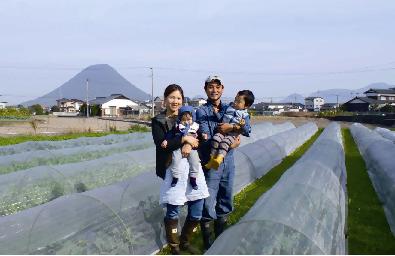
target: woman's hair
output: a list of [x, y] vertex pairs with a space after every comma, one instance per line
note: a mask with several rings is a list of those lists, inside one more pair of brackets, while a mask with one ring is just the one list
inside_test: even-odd
[[179, 91], [181, 94], [183, 102], [184, 100], [184, 96], [183, 91], [181, 87], [182, 86], [180, 86], [176, 84], [171, 84], [167, 86], [164, 92], [164, 98], [168, 97], [169, 95], [175, 91]]

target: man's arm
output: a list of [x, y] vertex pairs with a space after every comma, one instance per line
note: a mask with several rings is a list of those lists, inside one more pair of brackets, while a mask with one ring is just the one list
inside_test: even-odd
[[208, 126], [207, 116], [206, 112], [202, 108], [198, 108], [196, 112], [196, 121], [199, 125], [199, 132], [202, 134], [210, 134], [209, 125]]
[[244, 127], [243, 125], [241, 128], [241, 133], [243, 136], [250, 137], [251, 130], [250, 117], [248, 114], [243, 120], [245, 121]]

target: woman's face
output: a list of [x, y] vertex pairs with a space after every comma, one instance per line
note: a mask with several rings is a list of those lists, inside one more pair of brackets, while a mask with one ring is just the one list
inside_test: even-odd
[[167, 111], [175, 112], [179, 111], [178, 110], [182, 105], [183, 100], [180, 91], [176, 90], [169, 94], [165, 99], [165, 106]]

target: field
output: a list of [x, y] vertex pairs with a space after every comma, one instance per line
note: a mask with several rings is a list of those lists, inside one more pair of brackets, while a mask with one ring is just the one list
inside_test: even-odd
[[[71, 252], [84, 255], [87, 248], [101, 244], [109, 235], [106, 230], [111, 230], [117, 238], [110, 244], [92, 251], [96, 254], [108, 252], [116, 254], [118, 245], [121, 253], [152, 253], [149, 248], [162, 247], [161, 224], [163, 211], [157, 203], [159, 185], [157, 180], [148, 180], [147, 184], [137, 182], [140, 173], [152, 175], [154, 166], [154, 153], [150, 133], [145, 133], [141, 142], [141, 147], [137, 144], [129, 146], [116, 136], [128, 136], [129, 132], [146, 132], [150, 129], [128, 124], [127, 131], [118, 131], [99, 133], [76, 133], [61, 135], [38, 135], [8, 136], [0, 139], [0, 145], [16, 145], [14, 151], [2, 151], [0, 155], [5, 159], [9, 155], [19, 155], [19, 162], [13, 173], [0, 175], [0, 189], [4, 196], [2, 206], [7, 205], [7, 209], [2, 209], [3, 221], [20, 217], [19, 213], [35, 212], [35, 208], [45, 207], [50, 211], [60, 211], [50, 206], [66, 206], [62, 202], [72, 203], [75, 195], [91, 194], [84, 199], [88, 204], [84, 206], [92, 212], [95, 199], [106, 211], [107, 217], [116, 219], [104, 220], [99, 224], [93, 222], [81, 230], [70, 233], [59, 234], [63, 241], [57, 239], [55, 243], [44, 244], [37, 250], [28, 253], [49, 252], [57, 247], [60, 252]], [[345, 229], [349, 254], [395, 254], [395, 238], [391, 232], [381, 204], [369, 178], [365, 164], [353, 139], [348, 128], [349, 124], [344, 122], [341, 134], [343, 142], [347, 175], [348, 214]], [[237, 224], [249, 211], [259, 199], [279, 183], [280, 179], [308, 152], [314, 155], [315, 151], [309, 150], [323, 133], [330, 122], [324, 119], [277, 117], [264, 117], [253, 120], [256, 124], [263, 120], [276, 124], [291, 120], [300, 132], [296, 133], [289, 133], [294, 140], [303, 130], [307, 122], [314, 120], [319, 128], [317, 132], [309, 134], [306, 139], [286, 155], [259, 178], [245, 185], [243, 190], [234, 197], [235, 210], [229, 218], [230, 226]], [[52, 154], [36, 161], [34, 157], [27, 157], [25, 162], [21, 157], [30, 153], [29, 148], [17, 147], [17, 144], [27, 141], [49, 142]], [[282, 136], [273, 134], [274, 142], [286, 145], [287, 136]], [[198, 232], [194, 237], [193, 243], [197, 245], [203, 254], [202, 240]], [[258, 154], [249, 156], [261, 158], [255, 168], [261, 168], [265, 163]], [[254, 168], [240, 163], [235, 163], [238, 170]], [[127, 204], [118, 209], [117, 199], [124, 203], [126, 198], [130, 198]], [[242, 154], [236, 154], [236, 159], [248, 162]], [[164, 247], [158, 254], [169, 254], [169, 249]], [[267, 152], [277, 159], [276, 153], [269, 148]], [[30, 230], [29, 235], [33, 237], [41, 235]], [[136, 195], [139, 199], [137, 204], [132, 202]], [[15, 251], [3, 251], [0, 248], [0, 253], [6, 254]], [[251, 148], [259, 142], [250, 141]], [[0, 240], [0, 245], [8, 237], [4, 236]], [[134, 248], [127, 252], [128, 243]], [[100, 144], [95, 143], [95, 139], [104, 141]], [[15, 188], [6, 188], [14, 182]], [[139, 135], [131, 141], [138, 142]], [[69, 141], [63, 145], [56, 142]], [[146, 144], [147, 137], [152, 145]], [[85, 212], [81, 212], [82, 216], [88, 217]], [[35, 150], [31, 150], [31, 156], [34, 156]], [[155, 241], [149, 240], [155, 234]], [[26, 251], [16, 251], [23, 255]], [[49, 216], [54, 216], [52, 212], [48, 212]], [[236, 178], [245, 179], [244, 175]], [[98, 211], [98, 218], [103, 218]], [[89, 233], [92, 238], [85, 238]], [[13, 198], [19, 198], [16, 203]]]

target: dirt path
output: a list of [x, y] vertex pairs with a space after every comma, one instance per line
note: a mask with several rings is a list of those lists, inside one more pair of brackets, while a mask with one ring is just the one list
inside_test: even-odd
[[[36, 121], [0, 121], [0, 136], [8, 136], [30, 134], [58, 134], [84, 132], [98, 132], [114, 130], [121, 131], [126, 131], [134, 123], [130, 122], [105, 120], [103, 120], [96, 117], [87, 118], [77, 117], [66, 117], [44, 116], [39, 116], [34, 119]], [[330, 121], [326, 119], [322, 118], [296, 117], [270, 116], [254, 116], [252, 119], [252, 123], [266, 121], [274, 123], [282, 123], [288, 121], [292, 122], [295, 126], [299, 126], [309, 122], [315, 122], [318, 127], [326, 127]], [[353, 123], [343, 122], [339, 122], [342, 127], [347, 127]], [[375, 125], [365, 124], [367, 127], [372, 128], [376, 127]]]

